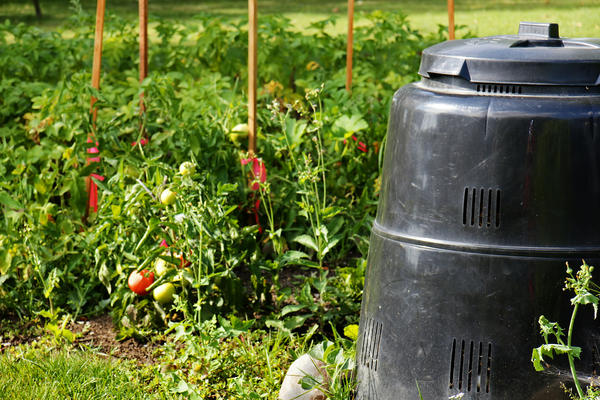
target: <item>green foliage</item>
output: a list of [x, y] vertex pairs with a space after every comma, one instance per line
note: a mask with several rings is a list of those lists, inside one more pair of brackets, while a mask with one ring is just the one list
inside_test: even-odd
[[218, 328], [216, 319], [197, 324], [183, 322], [170, 325], [170, 334], [160, 356], [161, 364], [155, 368], [162, 390], [169, 393], [171, 398], [208, 399], [212, 398], [235, 399], [277, 399], [278, 388], [290, 364], [303, 353], [309, 353], [313, 358], [324, 362], [329, 379], [327, 383], [306, 377], [302, 382], [308, 390], [318, 386], [331, 400], [349, 400], [354, 389], [354, 364], [355, 340], [334, 336], [334, 342], [326, 340], [310, 345], [314, 329], [302, 337], [280, 331], [265, 332], [261, 330], [251, 329], [252, 323], [233, 319], [221, 320]]
[[349, 340], [336, 335], [335, 343], [327, 340], [321, 342], [312, 347], [308, 353], [311, 357], [324, 363], [328, 378], [327, 382], [309, 377], [304, 377], [301, 381], [304, 389], [311, 390], [318, 387], [330, 400], [347, 400], [353, 398], [356, 384], [354, 375], [355, 369], [355, 348], [356, 344], [355, 340]]
[[251, 325], [232, 318], [227, 321], [221, 320], [222, 327], [217, 328], [216, 319], [198, 324], [179, 323], [171, 326], [172, 333], [164, 347], [160, 365], [157, 370], [162, 387], [170, 393], [170, 398], [180, 398], [201, 399], [205, 398], [250, 399], [268, 398], [275, 399], [277, 394], [275, 389], [285, 373], [286, 368], [294, 354], [303, 345], [295, 338], [286, 338], [276, 333], [268, 333], [249, 329]]

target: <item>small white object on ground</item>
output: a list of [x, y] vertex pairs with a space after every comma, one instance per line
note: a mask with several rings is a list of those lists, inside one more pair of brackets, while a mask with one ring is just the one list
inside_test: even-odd
[[[313, 358], [305, 353], [292, 363], [283, 381], [278, 398], [280, 400], [325, 400], [326, 396], [321, 389], [326, 390], [329, 381], [329, 377], [325, 368], [325, 364], [322, 362]], [[321, 383], [318, 388], [314, 388], [311, 390], [302, 389], [302, 380], [307, 376], [311, 377], [316, 381]]]

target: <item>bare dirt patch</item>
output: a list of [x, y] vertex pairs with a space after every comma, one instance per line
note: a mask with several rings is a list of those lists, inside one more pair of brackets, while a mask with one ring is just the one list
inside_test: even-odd
[[[155, 353], [162, 343], [151, 341], [142, 342], [133, 338], [118, 341], [116, 332], [110, 315], [103, 315], [87, 320], [79, 320], [68, 324], [66, 328], [77, 335], [73, 345], [90, 349], [100, 356], [131, 360], [139, 364], [151, 364], [158, 363]], [[37, 318], [25, 322], [11, 317], [0, 319], [0, 353], [12, 347], [34, 343], [53, 335], [44, 329], [44, 323]]]
[[132, 360], [142, 364], [152, 364], [156, 362], [154, 355], [155, 351], [160, 345], [160, 343], [148, 342], [143, 343], [133, 338], [117, 341], [113, 323], [110, 315], [106, 315], [85, 321], [78, 321], [70, 324], [69, 328], [72, 332], [77, 334], [76, 344], [89, 347], [97, 350], [99, 355], [104, 355], [122, 359]]

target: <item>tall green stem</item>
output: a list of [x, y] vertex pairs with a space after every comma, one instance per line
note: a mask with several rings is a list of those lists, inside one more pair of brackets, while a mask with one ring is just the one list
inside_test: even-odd
[[[579, 382], [575, 368], [574, 363], [574, 359], [571, 353], [567, 353], [572, 376], [579, 396], [581, 399], [585, 396]], [[568, 331], [567, 341], [567, 345], [570, 349], [571, 346], [572, 334], [574, 326], [574, 322], [579, 305], [580, 304], [576, 303], [573, 310]]]
[[[194, 271], [194, 283], [200, 282], [201, 278], [203, 274], [202, 267], [203, 269], [203, 231], [204, 233], [203, 224], [203, 218], [201, 218], [199, 222], [199, 257], [198, 264]], [[201, 294], [199, 288], [196, 288], [196, 303], [194, 312], [196, 324], [201, 324], [201, 309], [202, 299]]]

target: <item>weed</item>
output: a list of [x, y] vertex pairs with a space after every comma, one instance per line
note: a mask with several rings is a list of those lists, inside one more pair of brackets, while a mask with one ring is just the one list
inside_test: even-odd
[[[578, 379], [574, 363], [574, 359], [580, 357], [581, 352], [581, 348], [572, 345], [573, 330], [576, 316], [580, 306], [589, 304], [593, 306], [595, 318], [598, 308], [598, 299], [597, 294], [600, 293], [598, 286], [592, 282], [592, 274], [594, 267], [587, 265], [584, 260], [579, 270], [574, 276], [572, 271], [567, 262], [567, 275], [564, 290], [572, 290], [575, 295], [571, 300], [573, 307], [565, 344], [563, 339], [564, 335], [564, 329], [556, 322], [550, 322], [547, 318], [542, 315], [539, 319], [539, 323], [545, 344], [533, 349], [531, 360], [536, 370], [540, 371], [544, 370], [543, 362], [545, 357], [553, 358], [554, 354], [563, 354], [567, 356], [572, 376], [579, 398], [584, 399], [585, 395]], [[554, 337], [556, 343], [549, 343], [549, 337]]]

